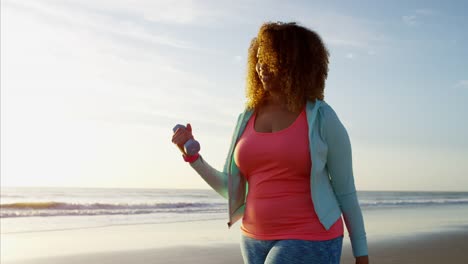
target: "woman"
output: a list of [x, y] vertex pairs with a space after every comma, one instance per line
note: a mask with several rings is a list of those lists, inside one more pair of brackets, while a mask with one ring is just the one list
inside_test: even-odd
[[[344, 235], [343, 216], [349, 235], [356, 263], [363, 264], [369, 263], [364, 223], [355, 188], [352, 167], [351, 147], [347, 131], [330, 105], [323, 100], [325, 83], [328, 73], [329, 52], [316, 32], [294, 23], [278, 23], [264, 23], [249, 47], [248, 58], [246, 95], [248, 100], [244, 111], [239, 115], [224, 168], [222, 173], [210, 166], [199, 153], [189, 156], [184, 153], [183, 157], [212, 188], [229, 201], [229, 228], [241, 217], [241, 252], [245, 263], [339, 263]], [[187, 140], [193, 138], [191, 127], [189, 123], [186, 129], [179, 129], [174, 133], [172, 142], [181, 148]]]

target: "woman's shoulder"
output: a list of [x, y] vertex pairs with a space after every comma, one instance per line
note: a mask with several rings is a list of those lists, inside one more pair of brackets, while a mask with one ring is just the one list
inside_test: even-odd
[[322, 113], [324, 118], [333, 118], [337, 117], [337, 114], [334, 108], [334, 107], [327, 102], [323, 100], [320, 100], [316, 99], [320, 102], [319, 109]]
[[332, 106], [327, 102], [323, 100], [317, 99], [313, 100], [309, 100], [307, 101], [307, 105], [306, 107], [308, 112], [313, 112], [315, 109], [323, 115], [329, 114], [329, 112], [335, 113], [334, 112], [334, 110]]
[[344, 125], [339, 116], [332, 105], [322, 100], [320, 100], [320, 104], [318, 110], [321, 113], [318, 115], [321, 120], [321, 122], [320, 123], [325, 134], [332, 133], [339, 133], [343, 131], [347, 131]]

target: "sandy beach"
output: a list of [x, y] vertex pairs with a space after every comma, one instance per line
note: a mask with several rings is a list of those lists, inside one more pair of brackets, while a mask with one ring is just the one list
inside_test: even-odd
[[[468, 263], [468, 226], [460, 229], [448, 231], [422, 234], [415, 236], [406, 236], [400, 239], [382, 240], [375, 242], [369, 244], [369, 257], [371, 263], [386, 264], [395, 263], [420, 264], [464, 263]], [[18, 261], [4, 262], [14, 264], [59, 264], [63, 263], [72, 264], [84, 263], [89, 264], [126, 263], [155, 263], [179, 264], [186, 263], [204, 263], [208, 264], [221, 263], [243, 263], [238, 243], [217, 246], [213, 245], [209, 246], [185, 246], [140, 250], [100, 253], [84, 254], [33, 259]], [[344, 244], [341, 263], [355, 263], [348, 244]]]
[[[240, 247], [240, 220], [228, 230], [225, 213], [188, 213], [183, 207], [181, 212], [147, 214], [87, 215], [63, 215], [24, 217], [8, 217], [0, 219], [1, 228], [0, 237], [0, 264], [45, 264], [78, 263], [82, 264], [129, 263], [239, 263], [243, 263]], [[407, 194], [371, 193], [363, 193], [363, 202], [370, 203], [379, 199], [393, 203], [401, 202], [397, 195], [412, 196], [405, 206], [365, 206], [363, 212], [365, 221], [370, 263], [427, 263], [449, 264], [458, 263], [468, 264], [468, 205], [459, 202], [466, 198], [459, 194], [443, 194], [433, 193], [425, 194], [411, 193]], [[344, 234], [341, 263], [354, 263], [348, 230]], [[143, 201], [168, 195], [165, 191], [149, 193], [149, 195], [131, 192], [130, 197], [145, 195]], [[205, 193], [192, 191], [187, 193], [178, 194], [182, 201]], [[104, 200], [125, 191], [113, 190], [108, 195], [98, 199]], [[207, 204], [218, 206], [226, 205], [215, 200], [207, 200]], [[454, 203], [433, 204], [434, 202], [449, 201], [453, 198]], [[426, 201], [424, 205], [415, 205], [414, 201]], [[81, 194], [84, 190], [78, 190], [75, 195]], [[94, 194], [87, 191], [86, 197]]]

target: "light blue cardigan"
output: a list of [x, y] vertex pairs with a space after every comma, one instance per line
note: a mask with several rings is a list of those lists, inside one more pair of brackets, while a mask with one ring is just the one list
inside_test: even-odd
[[[354, 257], [369, 255], [368, 251], [366, 235], [362, 213], [359, 205], [354, 182], [351, 145], [347, 131], [330, 105], [324, 101], [316, 99], [315, 102], [307, 101], [306, 108], [306, 113], [309, 130], [309, 146], [312, 165], [310, 178], [311, 190], [311, 197], [315, 210], [322, 225], [328, 230], [338, 219], [342, 213], [350, 238]], [[248, 184], [235, 163], [233, 153], [237, 141], [242, 134], [254, 110], [246, 108], [239, 116], [232, 138], [231, 143], [224, 167], [222, 172], [215, 169], [206, 162], [201, 155], [197, 160], [189, 164], [211, 187], [229, 202], [229, 216], [228, 229], [244, 215], [245, 203], [248, 190]]]

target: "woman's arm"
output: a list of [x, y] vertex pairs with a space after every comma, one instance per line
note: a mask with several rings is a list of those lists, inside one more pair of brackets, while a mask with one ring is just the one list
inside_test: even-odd
[[205, 161], [201, 155], [193, 162], [189, 163], [192, 168], [194, 168], [197, 173], [217, 192], [226, 199], [228, 199], [228, 166], [231, 152], [236, 140], [235, 135], [239, 125], [241, 116], [243, 114], [239, 114], [235, 128], [232, 134], [230, 147], [228, 151], [224, 166], [223, 167], [223, 171], [218, 171]]
[[328, 105], [324, 105], [323, 110], [324, 117], [323, 126], [324, 138], [328, 145], [327, 166], [331, 183], [340, 206], [343, 213], [344, 220], [350, 236], [354, 257], [368, 255], [367, 243], [363, 217], [358, 201], [354, 180], [352, 164], [352, 153], [350, 140], [346, 129], [333, 109]]
[[196, 161], [189, 163], [192, 168], [194, 168], [197, 173], [217, 192], [224, 198], [228, 199], [227, 179], [227, 173], [219, 171], [214, 168], [209, 164], [205, 161], [200, 154]]

